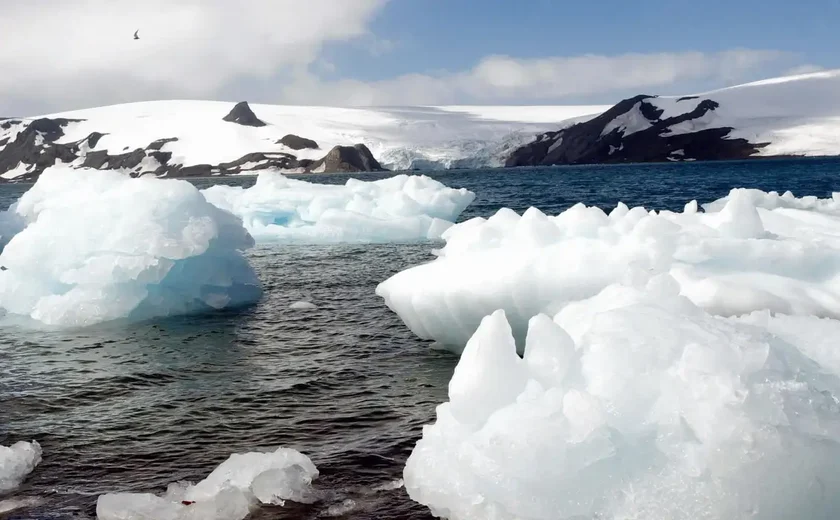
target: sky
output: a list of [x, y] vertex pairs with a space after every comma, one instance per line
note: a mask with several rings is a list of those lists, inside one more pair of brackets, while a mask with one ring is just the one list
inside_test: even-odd
[[[183, 0], [0, 0], [0, 116], [27, 116], [117, 103], [161, 99], [197, 99], [336, 106], [481, 104], [610, 104], [635, 94], [690, 94], [764, 78], [840, 67], [840, 3], [836, 0], [760, 0], [674, 0], [600, 1], [532, 0]], [[140, 40], [131, 38], [139, 28]]]

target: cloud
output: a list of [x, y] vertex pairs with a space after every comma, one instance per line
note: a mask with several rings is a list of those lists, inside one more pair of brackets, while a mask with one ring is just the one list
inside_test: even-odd
[[809, 74], [819, 72], [826, 70], [824, 67], [818, 65], [810, 64], [805, 64], [787, 70], [783, 75], [798, 75]]
[[374, 82], [347, 80], [325, 82], [311, 74], [302, 74], [282, 89], [282, 97], [285, 102], [354, 105], [440, 104], [466, 102], [485, 103], [538, 100], [556, 100], [576, 96], [587, 96], [632, 90], [661, 89], [682, 82], [697, 82], [710, 81], [729, 84], [742, 80], [767, 65], [791, 57], [788, 53], [771, 50], [736, 49], [717, 53], [688, 52], [674, 53], [627, 54], [613, 56], [593, 55], [531, 59], [519, 59], [508, 56], [488, 56], [467, 71], [438, 74], [412, 74]]
[[[59, 106], [63, 108], [157, 97], [211, 97], [226, 85], [250, 77], [259, 80], [278, 75], [279, 70], [306, 67], [316, 60], [325, 44], [368, 36], [367, 25], [388, 0], [237, 0], [77, 0], [28, 0], [24, 2], [4, 2], [0, 16], [0, 71], [0, 111], [20, 112], [23, 105]], [[140, 30], [140, 41], [131, 39], [136, 28]]]

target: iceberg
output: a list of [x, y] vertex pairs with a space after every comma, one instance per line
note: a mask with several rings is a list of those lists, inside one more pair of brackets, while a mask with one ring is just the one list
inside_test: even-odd
[[690, 520], [834, 518], [840, 510], [840, 476], [835, 467], [840, 454], [840, 386], [836, 349], [807, 347], [818, 333], [838, 332], [836, 319], [815, 332], [804, 317], [775, 317], [764, 311], [741, 319], [711, 315], [680, 293], [680, 284], [668, 273], [645, 280], [611, 284], [594, 296], [569, 304], [553, 318], [539, 313], [528, 321], [523, 355], [520, 359], [505, 311], [499, 310], [484, 318], [465, 347], [449, 385], [449, 400], [437, 407], [435, 424], [426, 426], [404, 469], [405, 488], [412, 499], [429, 507], [433, 515], [454, 520], [481, 518], [544, 520], [600, 518]]
[[264, 172], [259, 175], [254, 186], [247, 188], [218, 185], [205, 189], [202, 193], [209, 202], [240, 217], [250, 234], [259, 242], [331, 243], [342, 242], [366, 243], [377, 242], [412, 241], [439, 238], [475, 198], [475, 194], [465, 189], [452, 189], [435, 180], [425, 176], [398, 175], [390, 178], [369, 182], [350, 179], [343, 185], [317, 184], [288, 178], [277, 172]]
[[261, 296], [259, 280], [241, 252], [255, 243], [238, 218], [209, 204], [196, 187], [185, 181], [146, 178], [132, 179], [116, 171], [74, 170], [63, 166], [46, 170], [37, 183], [6, 212], [0, 214], [0, 227], [5, 221], [14, 233], [0, 253], [0, 306], [6, 313], [28, 317], [51, 326], [84, 326], [121, 318], [141, 319], [230, 308], [254, 302]]
[[840, 319], [840, 193], [826, 199], [734, 188], [727, 197], [700, 207], [695, 200], [687, 203], [683, 212], [652, 211], [619, 203], [610, 213], [580, 203], [553, 217], [531, 207], [521, 215], [504, 208], [489, 218], [475, 218], [452, 226], [441, 235], [446, 242], [434, 261], [402, 271], [380, 284], [376, 291], [416, 335], [459, 353], [485, 316], [504, 309], [521, 354], [529, 320], [540, 313], [553, 316], [569, 305], [595, 296], [612, 284], [669, 274], [678, 284], [681, 294], [711, 315], [734, 316], [760, 311], [797, 316]]
[[0, 445], [0, 493], [12, 490], [20, 485], [23, 481], [35, 468], [41, 462], [42, 454], [42, 449], [37, 441], [28, 442], [20, 441], [8, 447]]
[[287, 499], [299, 503], [311, 503], [314, 499], [310, 484], [318, 475], [318, 470], [308, 457], [295, 450], [279, 447], [276, 451], [267, 453], [255, 452], [233, 455], [214, 470], [207, 478], [196, 484], [181, 482], [171, 484], [163, 496], [151, 494], [119, 493], [101, 495], [97, 501], [97, 519], [105, 520], [243, 520], [260, 504], [283, 506]]

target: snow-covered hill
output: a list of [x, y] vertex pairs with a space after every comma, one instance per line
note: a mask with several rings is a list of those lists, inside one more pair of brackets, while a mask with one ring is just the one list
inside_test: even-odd
[[207, 101], [158, 101], [117, 105], [29, 118], [0, 119], [0, 180], [34, 180], [45, 168], [57, 164], [165, 176], [221, 175], [255, 172], [266, 169], [297, 172], [357, 171], [385, 168], [393, 170], [427, 170], [451, 168], [679, 160], [735, 159], [755, 156], [840, 154], [840, 70], [764, 80], [692, 96], [637, 96], [610, 106], [466, 106], [349, 108], [257, 105], [234, 107], [234, 103]]
[[[556, 128], [566, 121], [596, 116], [608, 106], [539, 106], [517, 107], [493, 106], [395, 107], [374, 109], [260, 105], [249, 106], [264, 126], [250, 126], [222, 120], [235, 107], [233, 103], [209, 101], [154, 101], [110, 106], [49, 115], [38, 118], [0, 120], [0, 150], [12, 144], [34, 121], [46, 119], [60, 123], [33, 133], [28, 152], [4, 161], [0, 152], [0, 174], [6, 178], [32, 178], [38, 169], [34, 165], [44, 143], [70, 146], [70, 150], [46, 152], [80, 167], [91, 152], [98, 153], [96, 161], [88, 161], [87, 167], [125, 169], [133, 173], [155, 172], [165, 158], [167, 164], [188, 167], [203, 165], [217, 166], [244, 160], [223, 170], [227, 173], [255, 170], [266, 165], [291, 170], [301, 167], [296, 161], [316, 161], [336, 146], [366, 145], [383, 166], [391, 170], [430, 169], [476, 166], [501, 166], [509, 151], [533, 139], [537, 133]], [[289, 134], [316, 141], [318, 148], [292, 149], [278, 142]], [[206, 167], [179, 173], [184, 175], [208, 172]], [[127, 162], [113, 157], [135, 153]], [[111, 160], [101, 160], [106, 151]], [[265, 154], [262, 159], [252, 154]]]
[[829, 71], [765, 80], [691, 96], [656, 97], [643, 95], [623, 100], [596, 118], [540, 135], [535, 141], [516, 150], [506, 162], [507, 166], [627, 162], [732, 159], [760, 156], [799, 155], [811, 156], [840, 154], [840, 70]]

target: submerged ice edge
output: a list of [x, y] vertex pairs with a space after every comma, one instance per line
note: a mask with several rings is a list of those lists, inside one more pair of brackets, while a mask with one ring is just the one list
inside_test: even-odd
[[705, 205], [703, 212], [696, 202], [687, 203], [684, 212], [652, 211], [620, 204], [608, 214], [598, 208], [579, 204], [555, 216], [548, 216], [533, 207], [521, 215], [505, 208], [488, 218], [476, 218], [454, 225], [442, 235], [446, 243], [431, 262], [404, 270], [378, 285], [376, 292], [416, 335], [459, 353], [484, 317], [500, 308], [505, 311], [521, 351], [529, 318], [541, 313], [553, 315], [569, 304], [594, 296], [613, 283], [645, 280], [660, 273], [669, 273], [678, 283], [681, 293], [707, 312], [725, 317], [764, 310], [783, 314], [840, 318], [840, 196], [828, 200], [736, 188], [727, 197]]

